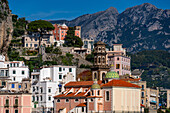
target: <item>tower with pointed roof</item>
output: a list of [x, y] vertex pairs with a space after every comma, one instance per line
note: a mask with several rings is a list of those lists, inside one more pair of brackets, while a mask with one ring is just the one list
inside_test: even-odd
[[92, 80], [96, 79], [99, 80], [103, 80], [103, 77], [104, 79], [107, 72], [108, 72], [110, 67], [107, 65], [107, 58], [106, 54], [107, 56], [106, 49], [106, 44], [101, 41], [98, 41], [98, 42], [94, 44], [94, 63], [92, 69], [91, 67], [92, 73]]

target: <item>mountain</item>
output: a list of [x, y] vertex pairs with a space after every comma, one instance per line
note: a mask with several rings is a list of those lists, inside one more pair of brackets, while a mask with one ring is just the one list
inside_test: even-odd
[[[89, 14], [83, 15], [74, 19], [70, 21], [64, 21], [68, 26], [81, 26], [82, 28], [82, 37], [84, 38], [93, 37], [96, 41], [100, 40], [103, 41], [111, 46], [112, 44], [117, 43], [121, 43], [127, 48], [128, 52], [135, 52], [143, 50], [169, 50], [170, 46], [170, 39], [169, 41], [170, 33], [170, 11], [169, 9], [165, 10], [156, 8], [154, 5], [147, 3], [143, 3], [145, 4], [135, 6], [130, 8], [128, 8], [123, 12], [119, 14], [116, 8], [110, 7], [109, 9], [92, 14]], [[64, 22], [61, 20], [59, 21], [54, 21], [51, 23], [60, 23]]]
[[8, 1], [6, 0], [0, 0], [0, 7], [1, 5], [0, 10], [0, 53], [6, 56], [7, 56], [8, 47], [11, 39], [12, 39], [13, 25], [11, 12], [8, 5]]

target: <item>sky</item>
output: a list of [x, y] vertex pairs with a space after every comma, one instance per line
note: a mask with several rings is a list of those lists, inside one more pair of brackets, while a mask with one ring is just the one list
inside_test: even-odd
[[150, 3], [154, 5], [158, 8], [163, 9], [170, 9], [170, 0], [8, 0], [9, 2], [9, 6], [12, 11], [12, 13], [17, 15], [20, 17], [24, 17], [28, 20], [32, 20], [30, 21], [42, 19], [43, 20], [60, 20], [62, 19], [71, 20], [79, 16], [86, 14], [92, 14], [99, 11], [103, 11], [109, 8], [110, 7], [115, 7], [118, 11], [119, 13], [123, 12], [126, 8], [132, 7], [138, 5], [140, 5], [144, 3]]

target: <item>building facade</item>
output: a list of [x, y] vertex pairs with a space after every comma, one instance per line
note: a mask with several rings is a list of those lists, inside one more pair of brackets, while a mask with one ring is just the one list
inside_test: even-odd
[[170, 90], [167, 90], [167, 108], [170, 108]]
[[53, 96], [57, 95], [55, 94], [59, 94], [65, 89], [63, 89], [65, 84], [68, 82], [72, 81], [76, 81], [76, 67], [74, 66], [64, 66], [59, 65], [55, 66], [45, 67], [45, 66], [40, 69], [33, 69], [35, 70], [31, 73], [32, 85], [32, 98], [33, 104], [34, 106], [33, 111], [40, 111], [44, 110], [46, 112], [52, 112], [53, 110]]
[[120, 76], [128, 74], [129, 75], [131, 75], [131, 65], [130, 67], [131, 63], [129, 62], [131, 62], [131, 58], [130, 57], [126, 55], [126, 48], [122, 48], [122, 44], [114, 44], [112, 49], [111, 47], [109, 51], [107, 51], [108, 65], [114, 65], [114, 71], [118, 73]]
[[[68, 32], [69, 28], [66, 24], [59, 25], [61, 24], [54, 24], [55, 29], [53, 30], [54, 42], [58, 43], [57, 44], [56, 46], [62, 46], [64, 43], [65, 36], [67, 35], [67, 30]], [[74, 27], [75, 35], [76, 36], [77, 36], [81, 38], [81, 27], [80, 26], [76, 26]]]

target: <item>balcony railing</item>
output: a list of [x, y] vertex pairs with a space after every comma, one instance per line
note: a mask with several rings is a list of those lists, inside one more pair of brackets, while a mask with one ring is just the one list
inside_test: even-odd
[[5, 104], [4, 107], [9, 107], [9, 104]]
[[13, 107], [17, 108], [18, 106], [18, 104], [14, 104]]

